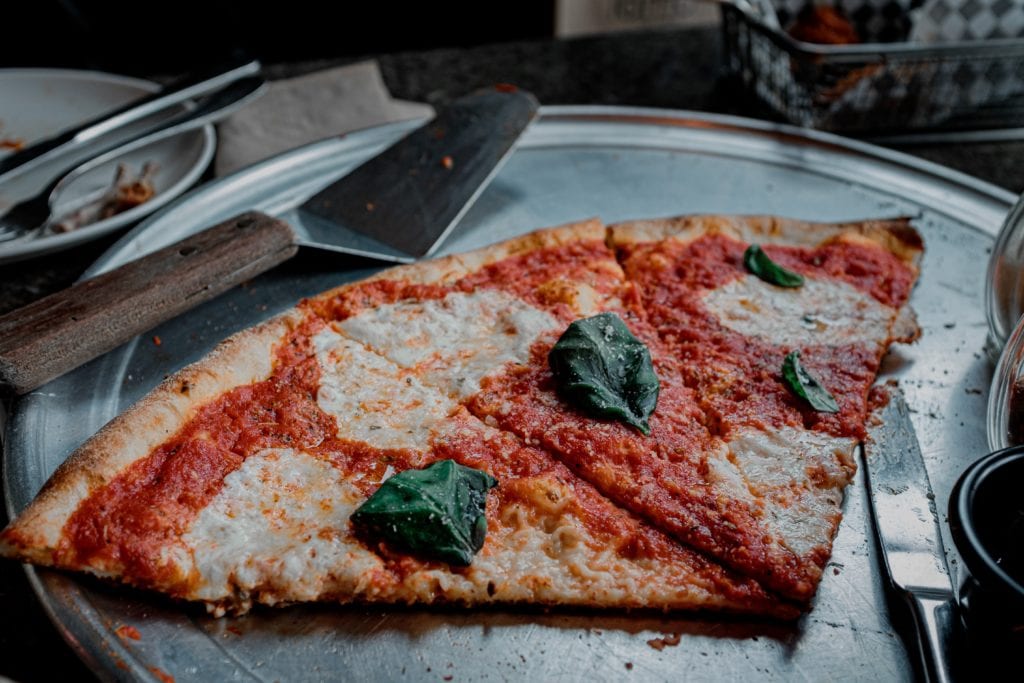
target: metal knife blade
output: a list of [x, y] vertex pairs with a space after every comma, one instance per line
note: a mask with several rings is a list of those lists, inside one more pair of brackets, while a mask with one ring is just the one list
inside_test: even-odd
[[537, 113], [537, 100], [525, 91], [505, 88], [484, 90], [457, 100], [440, 112], [436, 118], [307, 200], [290, 220], [299, 235], [300, 243], [350, 253], [404, 262], [432, 254], [508, 158], [518, 137]]
[[887, 403], [874, 411], [869, 419], [868, 437], [864, 444], [863, 458], [868, 484], [871, 514], [881, 551], [883, 567], [887, 573], [889, 590], [908, 610], [916, 631], [910, 644], [920, 657], [921, 670], [928, 681], [950, 681], [949, 649], [954, 617], [953, 591], [947, 568], [930, 485], [918, 442], [902, 392], [892, 384], [887, 389], [890, 397]]
[[191, 98], [216, 90], [244, 77], [257, 74], [261, 67], [258, 61], [246, 58], [236, 58], [167, 84], [156, 92], [125, 104], [117, 109], [28, 146], [0, 160], [0, 180], [10, 174], [41, 162], [65, 155], [69, 156], [92, 141], [110, 134], [121, 127]]
[[255, 212], [243, 214], [113, 270], [0, 316], [0, 385], [6, 385], [23, 394], [165, 321], [289, 259], [303, 245], [395, 262], [407, 262], [434, 249], [495, 173], [539, 107], [530, 93], [497, 87], [458, 100], [426, 126], [412, 133], [371, 161], [338, 180], [298, 208], [278, 218]]

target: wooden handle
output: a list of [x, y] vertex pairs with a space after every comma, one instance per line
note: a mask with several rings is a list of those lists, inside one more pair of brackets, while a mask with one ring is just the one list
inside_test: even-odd
[[297, 253], [296, 235], [288, 224], [261, 213], [250, 211], [137, 260], [39, 300], [0, 317], [0, 381], [20, 393], [28, 392], [167, 320], [275, 266]]

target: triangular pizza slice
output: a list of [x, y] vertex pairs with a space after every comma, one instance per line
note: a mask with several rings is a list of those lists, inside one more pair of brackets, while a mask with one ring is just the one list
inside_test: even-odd
[[[866, 393], [889, 342], [914, 336], [905, 307], [921, 247], [915, 233], [903, 223], [826, 226], [775, 220], [704, 217], [619, 225], [609, 234], [597, 220], [542, 231], [470, 253], [398, 268], [313, 298], [278, 319], [236, 336], [198, 364], [175, 375], [74, 453], [25, 512], [0, 535], [0, 552], [12, 557], [109, 576], [223, 609], [303, 600], [492, 603], [517, 602], [676, 609], [709, 608], [793, 617], [796, 609], [763, 589], [802, 603], [811, 599], [828, 556], [865, 411]], [[380, 490], [407, 487], [405, 475], [447, 461], [485, 473], [498, 484], [486, 497], [487, 538], [468, 566], [432, 557], [353, 525], [353, 513]], [[646, 346], [660, 387], [656, 408], [643, 427], [597, 416], [572, 401], [552, 373], [547, 357], [570, 323], [597, 315], [616, 315], [635, 342]], [[782, 364], [796, 350], [802, 353], [801, 376], [816, 377], [837, 406], [834, 414], [808, 410], [800, 386], [786, 386]], [[755, 238], [771, 265], [801, 276], [800, 288], [761, 282], [744, 258]], [[395, 532], [419, 528], [406, 517], [389, 524]], [[458, 533], [475, 538], [480, 530], [472, 525]]]
[[[606, 304], [615, 292], [600, 269], [622, 276], [603, 244], [604, 228], [595, 222], [522, 238], [482, 252], [389, 271], [375, 280], [319, 296], [281, 317], [231, 338], [204, 360], [177, 373], [82, 446], [60, 467], [34, 502], [0, 536], [0, 553], [40, 564], [85, 571], [182, 598], [203, 601], [216, 612], [245, 610], [255, 603], [275, 604], [301, 601], [575, 605], [672, 609], [718, 609], [792, 619], [799, 611], [749, 579], [692, 550], [614, 504], [543, 449], [470, 414], [459, 401], [475, 395], [494, 370], [531, 362], [535, 336]], [[498, 483], [485, 497], [486, 537], [468, 566], [407, 549], [389, 537], [376, 537], [352, 524], [353, 513], [390, 480], [448, 461], [492, 476]], [[427, 317], [383, 318], [360, 329], [359, 317], [427, 303], [456, 314], [461, 330], [432, 326]], [[406, 356], [382, 353], [371, 337], [375, 329], [383, 338], [420, 339], [438, 351], [429, 359], [409, 345]], [[532, 252], [551, 276], [546, 287], [515, 288], [526, 281], [514, 260]], [[581, 270], [560, 248], [592, 260]], [[498, 287], [494, 273], [504, 268], [509, 285]], [[452, 349], [460, 349], [461, 364], [446, 363]], [[451, 339], [473, 339], [471, 353]]]
[[711, 433], [725, 446], [724, 457], [707, 459], [706, 481], [719, 496], [757, 512], [758, 524], [749, 531], [764, 538], [767, 553], [784, 561], [769, 564], [770, 577], [755, 571], [747, 572], [791, 598], [807, 597], [831, 554], [831, 543], [840, 522], [843, 491], [855, 472], [854, 447], [864, 436], [869, 391], [891, 343], [913, 341], [919, 333], [908, 302], [922, 252], [922, 241], [906, 219], [825, 224], [768, 217], [690, 216], [663, 220], [626, 222], [611, 227], [611, 240], [630, 282], [636, 286], [644, 312], [696, 399]]

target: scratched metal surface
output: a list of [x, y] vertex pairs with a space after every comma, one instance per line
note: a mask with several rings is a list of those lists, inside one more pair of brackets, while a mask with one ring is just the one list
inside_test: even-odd
[[[701, 616], [573, 611], [476, 610], [468, 611], [311, 606], [259, 610], [242, 618], [212, 619], [195, 607], [61, 573], [29, 570], [35, 586], [66, 639], [105, 679], [149, 679], [164, 671], [178, 680], [542, 680], [679, 679], [784, 679], [903, 680], [913, 676], [902, 641], [888, 620], [875, 549], [864, 510], [863, 480], [859, 475], [844, 501], [845, 518], [812, 612], [793, 625]], [[598, 214], [606, 221], [694, 212], [773, 213], [820, 221], [914, 214], [927, 246], [921, 280], [912, 298], [925, 334], [915, 346], [895, 348], [884, 365], [884, 375], [898, 377], [903, 385], [941, 512], [958, 473], [985, 452], [985, 396], [992, 372], [982, 352], [986, 331], [982, 299], [984, 266], [996, 230], [1014, 199], [1009, 193], [942, 168], [868, 146], [743, 119], [659, 110], [575, 107], [546, 109], [515, 155], [467, 215], [444, 251], [463, 251], [542, 226]], [[19, 400], [9, 421], [5, 456], [7, 501], [13, 513], [23, 508], [69, 451], [175, 369], [198, 358], [225, 336], [293, 304], [300, 297], [373, 272], [366, 264], [304, 251], [294, 261], [154, 331], [163, 341], [156, 347], [148, 334]], [[91, 271], [99, 272], [250, 207], [286, 216], [289, 208], [410, 128], [404, 123], [312, 145], [203, 188], [161, 212], [126, 236]], [[125, 623], [139, 629], [141, 640], [121, 640], [113, 632]], [[658, 650], [647, 641], [679, 633], [679, 643]], [[944, 514], [941, 520], [947, 550], [952, 547]], [[957, 557], [949, 555], [951, 574], [957, 580]]]

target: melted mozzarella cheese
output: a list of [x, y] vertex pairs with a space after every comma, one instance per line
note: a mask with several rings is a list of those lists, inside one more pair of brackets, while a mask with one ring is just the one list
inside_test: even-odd
[[534, 295], [547, 304], [552, 305], [561, 303], [569, 306], [575, 312], [577, 317], [587, 317], [597, 314], [602, 310], [602, 306], [609, 308], [621, 307], [621, 302], [615, 297], [604, 297], [588, 284], [560, 277], [542, 283], [534, 289]]
[[326, 329], [315, 336], [314, 342], [321, 371], [321, 380], [317, 400], [322, 410], [336, 417], [339, 438], [357, 440], [378, 448], [406, 448], [420, 451], [427, 448], [439, 427], [458, 406], [435, 390], [427, 387], [391, 362], [357, 342]]
[[804, 556], [832, 537], [839, 520], [843, 491], [853, 474], [853, 451], [857, 441], [852, 438], [836, 437], [817, 432], [785, 427], [771, 432], [749, 429], [739, 430], [729, 442], [728, 451], [709, 458], [712, 482], [731, 498], [747, 503], [753, 509], [762, 509], [766, 528], [780, 543], [799, 556]]
[[696, 570], [683, 554], [672, 561], [626, 557], [593, 536], [574, 512], [575, 494], [554, 476], [541, 475], [517, 481], [517, 488], [524, 502], [507, 504], [500, 512], [498, 521], [489, 528], [486, 544], [466, 571], [455, 573], [440, 569], [425, 569], [413, 573], [404, 581], [403, 588], [423, 600], [445, 599], [472, 602], [516, 602], [629, 606], [670, 607], [674, 605], [726, 606], [729, 602], [715, 593], [713, 580]]
[[332, 466], [311, 456], [290, 450], [267, 450], [249, 457], [239, 469], [226, 477], [221, 491], [196, 519], [184, 538], [196, 557], [195, 569], [201, 579], [192, 597], [244, 611], [255, 602], [310, 601], [333, 595], [336, 599], [396, 602], [462, 601], [470, 603], [515, 602], [664, 607], [729, 606], [729, 600], [718, 594], [713, 578], [693, 569], [684, 554], [672, 561], [625, 557], [594, 538], [573, 511], [575, 494], [555, 477], [544, 475], [516, 482], [524, 501], [504, 506], [489, 530], [486, 542], [470, 567], [458, 572], [426, 566], [399, 577], [388, 572], [382, 560], [350, 534], [349, 518], [363, 498]]
[[349, 536], [348, 518], [364, 497], [343, 479], [341, 473], [327, 463], [296, 451], [271, 449], [252, 455], [224, 480], [223, 488], [209, 505], [204, 508], [183, 538], [194, 549], [195, 567], [202, 579], [194, 597], [215, 602], [234, 597], [242, 609], [248, 608], [251, 598], [270, 605], [283, 600], [314, 600], [326, 590], [357, 596], [371, 590], [373, 577], [384, 566], [380, 558]]
[[876, 344], [884, 342], [895, 311], [843, 282], [805, 278], [804, 284], [797, 288], [784, 288], [769, 284], [752, 275], [748, 275], [709, 292], [703, 298], [704, 305], [728, 328], [747, 336], [756, 337], [780, 346], [791, 347], [811, 345]]
[[404, 368], [415, 368], [423, 381], [460, 400], [477, 393], [484, 376], [499, 371], [507, 363], [525, 363], [529, 358], [531, 346], [543, 332], [560, 329], [560, 323], [550, 315], [504, 292], [482, 289], [471, 293], [453, 292], [438, 300], [400, 302], [369, 309], [340, 323], [337, 327], [346, 335], [363, 343]]

